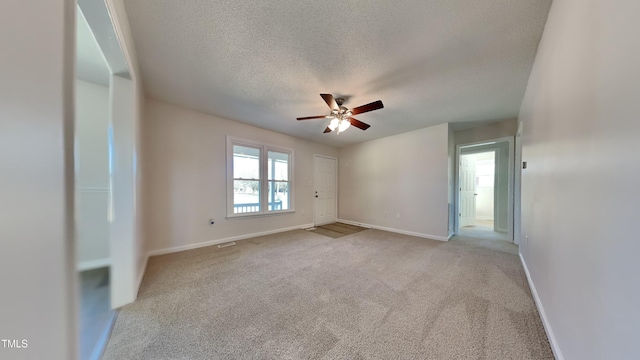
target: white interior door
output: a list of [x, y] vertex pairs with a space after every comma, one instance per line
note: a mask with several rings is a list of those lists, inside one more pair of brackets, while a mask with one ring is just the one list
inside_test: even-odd
[[466, 156], [460, 156], [460, 171], [459, 175], [460, 187], [459, 221], [460, 227], [471, 225], [475, 223], [476, 209], [476, 195], [475, 188], [476, 184], [475, 163]]
[[320, 156], [314, 156], [314, 197], [315, 202], [314, 221], [316, 226], [337, 221], [337, 201], [336, 197], [337, 193], [337, 159]]

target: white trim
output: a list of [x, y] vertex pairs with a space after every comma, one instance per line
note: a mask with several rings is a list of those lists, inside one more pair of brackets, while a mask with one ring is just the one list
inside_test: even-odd
[[103, 330], [100, 335], [96, 344], [90, 356], [89, 360], [100, 360], [102, 357], [106, 348], [107, 344], [112, 332], [117, 316], [117, 310], [112, 310], [107, 326]]
[[447, 237], [414, 232], [398, 229], [363, 223], [347, 220], [342, 219], [338, 219], [337, 222], [358, 226], [374, 229], [386, 231], [401, 234], [430, 239], [434, 240], [443, 241], [448, 241], [453, 234], [446, 236]]
[[[295, 185], [294, 176], [295, 170], [294, 149], [237, 137], [228, 135], [226, 137], [226, 157], [227, 199], [227, 219], [252, 217], [256, 215], [266, 215], [274, 213], [295, 212]], [[249, 213], [234, 213], [234, 188], [233, 165], [233, 146], [235, 145], [255, 148], [259, 150], [259, 179], [253, 181], [258, 181], [260, 188], [259, 203], [262, 211]], [[270, 151], [289, 154], [288, 167], [289, 199], [288, 204], [289, 208], [285, 210], [268, 211], [268, 189], [269, 184], [268, 171], [268, 152]], [[267, 204], [265, 207], [261, 205]]]
[[527, 266], [523, 256], [519, 252], [519, 256], [524, 269], [533, 298], [539, 313], [548, 339], [551, 346], [552, 351], [556, 360], [565, 360], [561, 352], [554, 334], [536, 289]]
[[290, 227], [248, 234], [213, 240], [194, 244], [183, 245], [169, 248], [153, 250], [148, 252], [148, 256], [155, 256], [188, 250], [220, 244], [228, 242], [241, 240], [261, 236], [274, 234], [288, 231], [313, 227], [313, 223], [309, 223]]
[[109, 258], [106, 258], [102, 259], [98, 259], [78, 262], [77, 266], [77, 270], [80, 271], [84, 271], [96, 269], [109, 266], [111, 265], [111, 259]]
[[521, 232], [522, 226], [521, 222], [522, 210], [521, 203], [522, 165], [522, 140], [521, 136], [522, 132], [522, 121], [519, 121], [518, 131], [514, 139], [514, 216], [514, 243], [519, 245], [521, 242]]
[[143, 280], [146, 269], [150, 255], [147, 253], [145, 256], [144, 262], [142, 267], [142, 271], [138, 274], [137, 284], [136, 293], [136, 298], [138, 296], [142, 281]]
[[237, 214], [225, 216], [227, 220], [243, 219], [248, 218], [263, 217], [268, 216], [281, 215], [295, 213], [295, 210], [281, 210], [277, 211], [271, 211], [267, 213], [263, 213], [257, 212], [251, 213]]

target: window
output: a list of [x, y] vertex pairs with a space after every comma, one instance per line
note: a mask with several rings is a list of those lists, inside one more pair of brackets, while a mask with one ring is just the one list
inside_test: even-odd
[[234, 213], [245, 213], [260, 212], [260, 157], [261, 149], [259, 148], [237, 145], [233, 145], [233, 193]]
[[228, 179], [228, 202], [227, 217], [236, 217], [293, 211], [292, 206], [292, 172], [293, 150], [271, 146], [237, 138], [227, 137], [227, 144], [228, 155], [227, 159]]

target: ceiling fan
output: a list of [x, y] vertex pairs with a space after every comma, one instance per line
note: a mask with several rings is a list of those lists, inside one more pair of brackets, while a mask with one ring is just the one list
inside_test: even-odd
[[320, 95], [331, 109], [330, 115], [303, 117], [297, 118], [297, 120], [324, 119], [331, 119], [330, 123], [323, 133], [328, 133], [337, 129], [338, 134], [344, 131], [352, 125], [360, 129], [365, 130], [371, 126], [352, 117], [352, 116], [380, 109], [384, 107], [382, 101], [379, 100], [374, 102], [351, 109], [342, 106], [345, 101], [343, 98], [334, 98], [332, 94], [320, 94]]

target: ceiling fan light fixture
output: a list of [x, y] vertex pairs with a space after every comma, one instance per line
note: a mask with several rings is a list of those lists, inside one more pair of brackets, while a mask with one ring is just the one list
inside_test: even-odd
[[331, 121], [328, 127], [333, 131], [340, 125], [340, 121], [339, 119], [334, 117]]
[[344, 131], [349, 128], [351, 124], [350, 123], [348, 119], [341, 119], [338, 126], [338, 133], [340, 133]]

